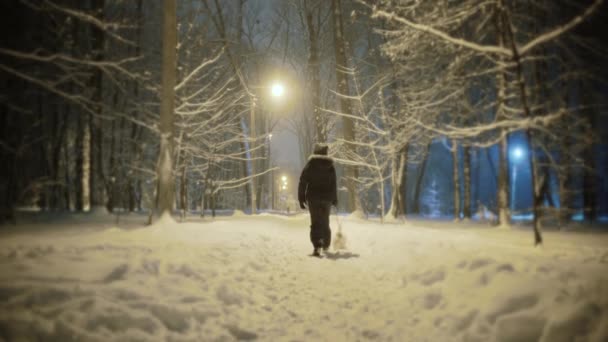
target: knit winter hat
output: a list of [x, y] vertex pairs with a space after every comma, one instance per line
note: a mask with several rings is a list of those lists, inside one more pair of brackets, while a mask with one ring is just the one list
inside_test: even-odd
[[314, 154], [319, 155], [323, 155], [327, 156], [328, 154], [328, 146], [324, 144], [317, 143], [314, 147]]

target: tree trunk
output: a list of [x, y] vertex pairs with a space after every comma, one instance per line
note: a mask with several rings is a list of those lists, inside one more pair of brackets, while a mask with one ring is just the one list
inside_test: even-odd
[[[92, 71], [91, 87], [94, 89], [92, 100], [94, 104], [93, 110], [99, 117], [90, 115], [90, 130], [91, 142], [89, 146], [90, 152], [90, 172], [91, 176], [89, 184], [90, 200], [91, 207], [96, 207], [104, 205], [105, 179], [103, 172], [103, 146], [102, 125], [100, 117], [103, 111], [102, 103], [103, 99], [103, 74], [100, 68], [94, 67]], [[100, 62], [104, 59], [105, 41], [105, 31], [91, 24], [90, 29], [92, 33], [93, 57], [95, 61]], [[103, 21], [104, 19], [105, 0], [92, 0], [92, 6], [96, 19]]]
[[[89, 191], [90, 207], [93, 208], [104, 205], [103, 196], [105, 185], [105, 181], [103, 175], [103, 140], [100, 120], [91, 115], [89, 117], [89, 129], [90, 133], [89, 156], [90, 174]], [[100, 106], [98, 110], [102, 110]]]
[[61, 180], [61, 152], [65, 142], [66, 138], [67, 120], [63, 115], [58, 118], [59, 122], [60, 120], [57, 137], [55, 138], [54, 149], [52, 156], [53, 160], [53, 167], [54, 171], [53, 180], [54, 185], [53, 198], [54, 205], [53, 205], [55, 209], [60, 209], [62, 208], [61, 204], [62, 200], [63, 189], [67, 186], [67, 183], [64, 184]]
[[[540, 230], [540, 206], [541, 202], [540, 189], [536, 156], [535, 147], [532, 130], [529, 127], [526, 131], [526, 136], [530, 149], [528, 156], [530, 167], [532, 171], [531, 187], [533, 192], [534, 205], [534, 245], [542, 244], [542, 236]], [[511, 49], [513, 56], [513, 62], [515, 63], [517, 78], [517, 83], [519, 87], [520, 98], [522, 105], [525, 117], [529, 119], [532, 115], [528, 102], [522, 64], [517, 45], [512, 28], [510, 19], [506, 11], [503, 10], [501, 13], [504, 20], [506, 31], [508, 35]]]
[[597, 189], [600, 187], [596, 178], [596, 169], [595, 156], [593, 150], [595, 145], [591, 142], [587, 142], [584, 151], [583, 189], [583, 204], [585, 220], [593, 224], [597, 219]]
[[[341, 5], [340, 0], [332, 0], [331, 4], [335, 50], [336, 68], [335, 66], [337, 88], [339, 93], [347, 97], [350, 93], [348, 79], [345, 72], [347, 67], [346, 44], [344, 36]], [[348, 206], [348, 211], [353, 212], [362, 208], [358, 200], [356, 185], [355, 180], [358, 175], [358, 169], [354, 166], [345, 166], [345, 174], [347, 181], [347, 188], [349, 197]], [[343, 116], [343, 137], [347, 144], [347, 148], [350, 153], [356, 153], [355, 148], [348, 142], [353, 142], [355, 138], [355, 130], [353, 120]], [[340, 112], [347, 114], [352, 114], [352, 105], [350, 100], [342, 96], [339, 101], [340, 105]]]
[[463, 215], [466, 221], [471, 219], [471, 150], [470, 146], [464, 146], [464, 152], [463, 150], [464, 157], [463, 161], [464, 165], [463, 167], [464, 185], [464, 196]]
[[454, 220], [459, 222], [460, 218], [460, 190], [459, 167], [459, 159], [458, 157], [459, 147], [456, 141], [453, 139], [453, 145], [451, 150], [452, 154], [453, 168], [453, 182], [454, 186], [453, 201], [453, 206], [454, 204], [453, 210]]
[[[138, 201], [136, 197], [138, 192], [136, 186], [138, 185], [134, 178], [138, 178], [138, 172], [131, 170], [127, 170], [127, 197], [128, 195], [127, 203], [129, 212], [133, 212], [137, 206], [141, 211], [140, 202], [138, 206], [137, 204]], [[130, 153], [133, 163], [141, 164], [140, 161], [138, 149], [138, 142], [141, 130], [136, 123], [131, 123], [130, 142], [131, 150], [130, 148]], [[136, 37], [135, 56], [139, 56], [141, 53], [143, 22], [143, 0], [137, 0], [137, 6], [138, 22], [136, 32]], [[139, 81], [134, 81], [133, 86], [133, 96], [137, 102], [139, 99]], [[134, 109], [131, 114], [135, 119], [138, 115], [138, 111]]]
[[415, 187], [414, 198], [414, 203], [413, 214], [420, 214], [420, 210], [421, 190], [423, 178], [426, 170], [431, 142], [428, 142], [425, 148], [423, 159], [421, 166], [417, 175]]
[[499, 147], [499, 157], [497, 191], [497, 201], [498, 221], [498, 225], [502, 227], [508, 227], [510, 224], [509, 195], [508, 163], [508, 139], [506, 135], [500, 140]]
[[212, 190], [210, 194], [210, 203], [212, 214], [212, 218], [215, 218], [216, 216], [216, 190], [214, 186], [212, 186]]
[[[0, 168], [0, 224], [9, 221], [14, 222], [14, 207], [16, 200], [16, 165], [16, 156], [13, 152], [6, 149], [0, 149], [0, 164], [5, 167]], [[3, 105], [0, 105], [0, 134], [4, 137], [9, 137], [10, 131], [9, 125], [11, 116], [10, 110]]]
[[[229, 43], [233, 38], [228, 37], [224, 23], [224, 20], [221, 7], [218, 0], [214, 0], [217, 15], [212, 15], [213, 12], [210, 7], [207, 0], [203, 0], [202, 4], [211, 16], [212, 21], [218, 33], [222, 39], [226, 55], [235, 76], [241, 73], [240, 67], [230, 48]], [[243, 7], [246, 0], [239, 0], [237, 18], [237, 22], [239, 22], [235, 41], [239, 43], [242, 41], [243, 27], [247, 24], [243, 22]], [[244, 185], [245, 197], [248, 202], [255, 201], [252, 198], [255, 192], [250, 189], [251, 182], [249, 182]], [[241, 169], [244, 176], [248, 176], [248, 161], [244, 158], [241, 163]], [[247, 146], [245, 141], [241, 139], [240, 144], [241, 151], [244, 155], [247, 151]], [[248, 88], [243, 78], [239, 77], [239, 86], [244, 90]], [[246, 129], [245, 118], [241, 122], [241, 127], [243, 135], [246, 136]]]
[[[542, 170], [542, 177], [540, 182], [541, 184], [539, 195], [540, 195], [540, 201], [544, 203], [545, 199], [550, 208], [556, 208], [551, 192], [550, 182], [551, 176], [550, 168], [546, 165], [541, 168]], [[549, 162], [547, 160], [543, 160], [543, 163]]]
[[207, 194], [204, 192], [207, 191], [207, 188], [204, 182], [203, 181], [203, 185], [201, 188], [201, 217], [205, 217], [205, 201]]
[[187, 170], [185, 161], [183, 161], [182, 166], [180, 182], [180, 202], [181, 216], [182, 220], [185, 220], [188, 208], [187, 199], [187, 183], [186, 170]]
[[[477, 148], [475, 151], [475, 183], [474, 187], [472, 182], [471, 184], [472, 192], [472, 208], [471, 210], [473, 214], [479, 211], [480, 199], [480, 191], [482, 178], [481, 175], [481, 159], [483, 151], [487, 150], [485, 147], [482, 152], [482, 148]], [[497, 179], [497, 177], [493, 177], [493, 179]]]
[[[115, 184], [116, 180], [115, 173], [115, 162], [116, 134], [115, 120], [112, 120], [110, 135], [109, 161], [109, 172], [110, 178], [106, 184], [107, 198], [106, 207], [111, 214], [114, 210], [115, 204]], [[114, 96], [117, 96], [115, 92]]]
[[120, 118], [119, 138], [117, 156], [119, 162], [112, 171], [112, 177], [113, 191], [115, 192], [115, 196], [119, 198], [119, 204], [123, 212], [127, 207], [128, 198], [125, 193], [125, 181], [128, 176], [130, 178], [129, 167], [125, 161], [125, 145], [127, 145], [126, 131], [125, 127], [127, 122], [124, 118]]
[[398, 209], [399, 213], [398, 214], [406, 215], [408, 203], [407, 189], [408, 177], [408, 169], [409, 147], [409, 142], [404, 147], [402, 151], [402, 161], [401, 184], [399, 191], [399, 195], [400, 203], [401, 204]]
[[327, 141], [325, 123], [321, 115], [320, 106], [320, 91], [321, 87], [320, 82], [320, 69], [318, 45], [318, 33], [319, 27], [315, 32], [315, 26], [313, 20], [313, 9], [306, 8], [306, 23], [308, 31], [309, 43], [309, 56], [307, 64], [309, 83], [311, 94], [312, 105], [316, 131], [316, 142], [323, 143]]
[[[572, 159], [570, 155], [570, 149], [573, 144], [572, 139], [567, 133], [564, 138], [565, 139], [560, 140], [559, 148], [560, 152], [558, 173], [559, 191], [559, 199], [558, 222], [559, 227], [563, 227], [570, 219], [571, 199], [571, 183]], [[569, 109], [570, 103], [567, 80], [563, 80], [562, 83], [563, 93], [562, 104], [564, 108]]]
[[[49, 169], [48, 150], [47, 148], [48, 142], [43, 143], [39, 142], [34, 145], [35, 147], [36, 145], [38, 153], [30, 165], [34, 165], [39, 177], [43, 177], [45, 180], [40, 189], [38, 189], [38, 206], [43, 210], [48, 210], [49, 208], [50, 187], [48, 183]], [[48, 123], [47, 116], [45, 112], [44, 100], [41, 92], [38, 92], [37, 100], [38, 108], [37, 114], [38, 114], [37, 120], [40, 122], [40, 130], [38, 134], [48, 134], [46, 130], [51, 130], [47, 127]]]
[[390, 215], [394, 218], [397, 218], [401, 213], [401, 209], [403, 205], [401, 190], [402, 188], [402, 180], [405, 162], [405, 156], [403, 152], [397, 153], [393, 156], [391, 171], [391, 187], [392, 191], [391, 196], [391, 206], [389, 210]]
[[591, 90], [581, 85], [583, 92], [583, 103], [588, 106], [583, 117], [584, 123], [583, 128], [584, 132], [583, 137], [583, 158], [584, 162], [583, 167], [583, 207], [585, 220], [593, 224], [597, 219], [597, 192], [600, 187], [597, 176], [596, 163], [594, 149], [596, 141], [596, 134], [594, 130], [600, 127], [596, 119], [597, 117], [590, 98], [590, 94]]
[[[508, 134], [503, 134], [499, 144], [499, 157], [497, 191], [497, 200], [498, 222], [498, 227], [509, 227], [510, 223], [510, 214], [508, 204], [509, 193], [508, 166]], [[496, 116], [498, 120], [504, 119], [504, 102], [506, 97], [507, 79], [506, 70], [502, 70], [496, 74], [497, 92]], [[501, 48], [505, 46], [505, 37], [506, 24], [502, 18], [503, 8], [504, 5], [502, 0], [499, 0], [498, 5], [499, 6], [495, 20], [498, 44]], [[501, 65], [506, 64], [504, 57], [499, 57], [499, 61]]]
[[58, 112], [59, 108], [58, 109], [59, 104], [55, 104], [53, 110], [51, 117], [52, 123], [51, 121], [52, 130], [51, 130], [49, 158], [48, 163], [50, 179], [52, 183], [49, 189], [49, 209], [54, 210], [58, 210], [60, 207], [61, 195], [60, 195], [62, 187], [60, 177], [60, 154], [63, 143], [63, 138], [65, 125], [65, 121], [60, 116]]
[[[136, 203], [136, 195], [135, 182], [134, 180], [136, 173], [130, 170], [127, 173], [127, 179], [128, 211], [132, 213], [135, 209]], [[133, 159], [133, 163], [138, 163], [136, 136], [137, 138], [137, 128], [136, 124], [132, 124], [131, 128], [130, 139], [131, 137], [130, 146], [131, 144], [130, 155]]]
[[250, 113], [250, 125], [249, 129], [250, 140], [251, 140], [249, 145], [250, 159], [251, 176], [250, 180], [251, 192], [251, 199], [250, 206], [252, 216], [257, 212], [257, 202], [258, 194], [256, 180], [255, 176], [256, 172], [255, 144], [256, 136], [256, 129], [255, 125], [256, 121], [255, 116], [256, 112], [255, 103], [255, 99], [251, 96]]
[[72, 210], [72, 202], [71, 195], [72, 185], [70, 177], [71, 168], [70, 147], [72, 145], [69, 132], [74, 129], [70, 127], [71, 118], [69, 114], [69, 105], [66, 105], [66, 120], [68, 120], [66, 124], [66, 136], [65, 143], [63, 147], [64, 170], [64, 181], [65, 185], [63, 189], [65, 193], [63, 193], [65, 204], [65, 209], [68, 211]]
[[156, 206], [158, 215], [170, 215], [172, 209], [174, 192], [172, 179], [173, 157], [174, 113], [174, 90], [176, 79], [177, 41], [176, 0], [164, 0], [163, 4], [162, 63], [160, 120], [160, 147], [157, 167], [158, 189]]
[[593, 144], [589, 142], [589, 145], [585, 147], [584, 157], [585, 161], [583, 173], [583, 205], [585, 216], [585, 220], [591, 223], [595, 222], [597, 219], [597, 190], [599, 186], [595, 168], [596, 166], [595, 159], [595, 155], [593, 152]]
[[77, 173], [79, 176], [78, 180], [80, 189], [80, 195], [77, 199], [77, 210], [84, 211], [89, 211], [91, 207], [91, 147], [91, 129], [89, 117], [81, 117], [79, 121], [82, 125], [79, 134], [81, 137], [81, 151], [80, 155], [81, 157], [80, 162], [77, 166], [79, 169]]
[[[136, 184], [136, 194], [137, 192], [136, 201], [136, 208], [138, 212], [141, 212], [143, 207], [142, 208], [143, 200], [143, 191], [142, 181], [141, 179], [137, 179]], [[151, 209], [153, 208], [150, 208], [151, 212], [152, 211]]]

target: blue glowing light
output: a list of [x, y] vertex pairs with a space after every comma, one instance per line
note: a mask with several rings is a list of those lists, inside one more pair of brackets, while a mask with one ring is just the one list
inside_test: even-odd
[[516, 160], [523, 158], [525, 153], [522, 147], [516, 147], [512, 149], [512, 157]]

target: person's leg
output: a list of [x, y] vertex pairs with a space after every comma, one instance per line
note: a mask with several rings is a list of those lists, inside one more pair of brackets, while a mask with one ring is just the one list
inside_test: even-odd
[[330, 222], [331, 203], [327, 203], [323, 202], [320, 208], [322, 219], [322, 223], [321, 228], [322, 226], [323, 249], [327, 250], [331, 244], [331, 233]]
[[308, 206], [310, 214], [311, 220], [310, 240], [314, 248], [322, 248], [323, 244], [320, 240], [324, 239], [323, 220], [322, 213], [323, 215], [323, 210], [319, 203], [315, 202], [308, 202]]

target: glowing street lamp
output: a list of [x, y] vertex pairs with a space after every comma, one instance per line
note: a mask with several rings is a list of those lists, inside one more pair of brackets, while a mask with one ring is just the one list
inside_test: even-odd
[[[251, 174], [255, 176], [255, 144], [256, 140], [255, 111], [257, 97], [254, 93], [250, 92], [250, 133], [251, 141], [249, 145], [249, 152], [251, 160]], [[278, 82], [274, 82], [270, 87], [271, 95], [276, 98], [280, 98], [284, 96], [285, 90], [284, 86]], [[252, 194], [251, 199], [251, 213], [255, 214], [257, 209], [256, 196]], [[251, 192], [253, 194], [255, 194], [256, 190], [256, 177], [252, 176], [250, 180]], [[268, 85], [260, 88], [268, 89]], [[270, 142], [271, 137], [270, 135], [269, 140]]]
[[515, 147], [512, 152], [512, 157], [516, 160], [521, 159], [524, 155], [524, 150], [520, 147]]
[[285, 91], [285, 90], [284, 86], [280, 83], [276, 82], [271, 87], [271, 93], [273, 97], [281, 97], [284, 95]]

